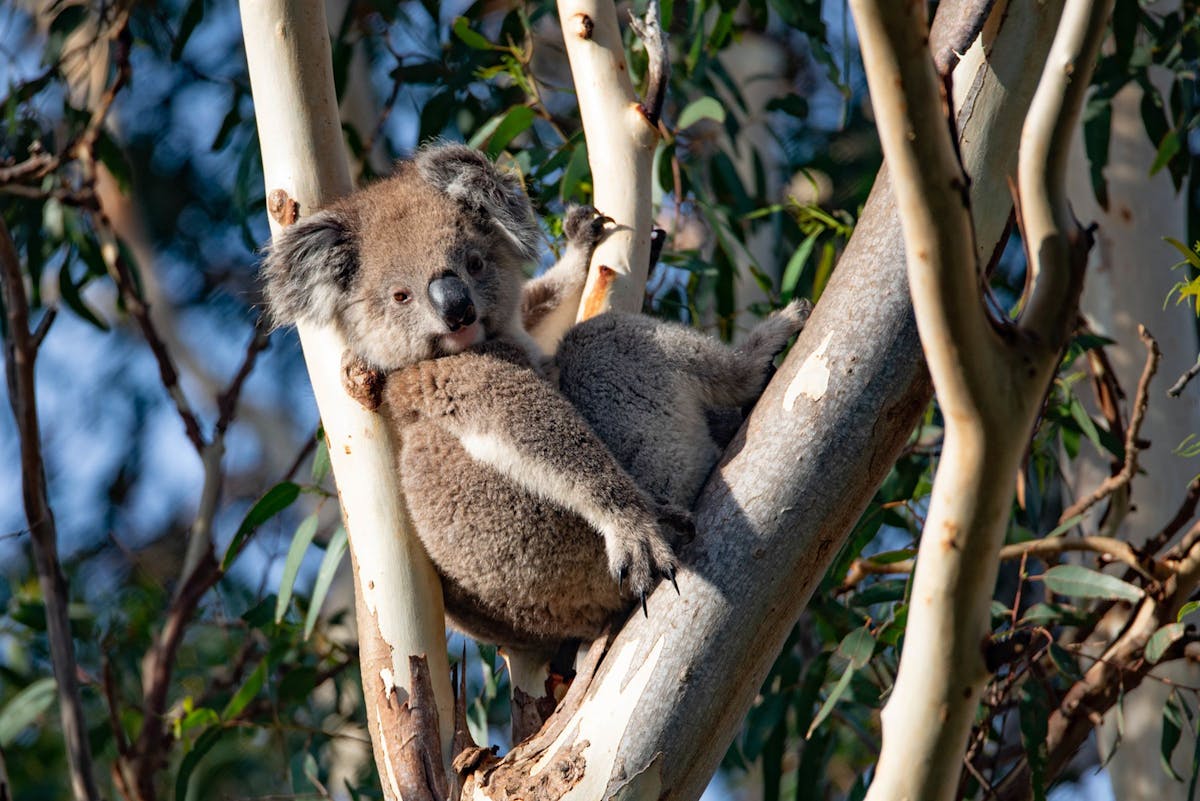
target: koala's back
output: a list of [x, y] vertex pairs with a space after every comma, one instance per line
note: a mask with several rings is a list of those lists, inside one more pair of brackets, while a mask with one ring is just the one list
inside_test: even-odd
[[706, 410], [711, 407], [695, 372], [686, 368], [694, 356], [705, 357], [714, 345], [724, 347], [698, 331], [643, 315], [608, 312], [574, 326], [565, 336], [554, 359], [560, 370], [560, 389], [638, 483], [657, 500], [690, 509], [721, 451], [710, 435]]
[[528, 647], [554, 646], [564, 638], [594, 639], [610, 617], [630, 604], [620, 597], [608, 569], [602, 536], [580, 518], [517, 487], [497, 471], [472, 459], [456, 439], [433, 424], [422, 420], [405, 428], [399, 461], [405, 495], [418, 532], [442, 578], [448, 616], [457, 628], [482, 641]]

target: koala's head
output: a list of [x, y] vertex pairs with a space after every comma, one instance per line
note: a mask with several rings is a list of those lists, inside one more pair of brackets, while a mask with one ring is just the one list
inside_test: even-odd
[[302, 319], [339, 325], [354, 350], [378, 369], [391, 370], [429, 358], [454, 353], [519, 326], [522, 265], [537, 257], [543, 238], [519, 178], [502, 173], [482, 153], [463, 145], [438, 145], [423, 150], [411, 161], [401, 163], [394, 175], [335, 203], [280, 232], [269, 247], [262, 269], [269, 312], [276, 326]]

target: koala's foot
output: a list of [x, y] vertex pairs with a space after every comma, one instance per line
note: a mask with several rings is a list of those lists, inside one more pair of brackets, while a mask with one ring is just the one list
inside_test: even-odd
[[667, 578], [674, 583], [678, 568], [678, 562], [669, 541], [675, 537], [664, 536], [663, 527], [655, 520], [642, 519], [606, 536], [606, 547], [610, 570], [617, 581], [619, 588], [641, 601], [644, 614], [648, 614], [645, 599], [660, 578]]
[[574, 206], [568, 209], [563, 221], [564, 233], [568, 241], [568, 245], [579, 247], [590, 253], [605, 236], [605, 226], [614, 220], [598, 212], [593, 206]]
[[341, 364], [343, 390], [370, 412], [377, 410], [381, 404], [385, 378], [383, 374], [369, 366], [363, 359], [347, 350], [343, 353]]
[[770, 362], [782, 351], [791, 337], [803, 329], [812, 311], [812, 304], [807, 300], [801, 299], [793, 301], [783, 308], [771, 314], [751, 330], [742, 344], [737, 348], [738, 352], [753, 363]]

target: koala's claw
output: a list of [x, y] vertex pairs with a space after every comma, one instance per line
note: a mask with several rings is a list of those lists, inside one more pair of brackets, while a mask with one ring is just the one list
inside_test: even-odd
[[343, 390], [370, 412], [377, 410], [382, 402], [382, 395], [386, 377], [380, 372], [372, 368], [360, 357], [347, 350], [343, 353], [341, 364]]
[[563, 222], [564, 233], [570, 243], [580, 245], [588, 249], [593, 248], [605, 236], [605, 226], [614, 220], [600, 213], [593, 206], [573, 206], [568, 211]]
[[640, 595], [641, 604], [643, 611], [644, 617], [648, 618], [647, 596], [647, 592], [643, 590]]
[[646, 597], [660, 578], [675, 575], [678, 565], [674, 552], [669, 542], [669, 534], [652, 517], [634, 523], [623, 532], [612, 537], [607, 544], [610, 569], [623, 595], [636, 599]]
[[665, 570], [664, 575], [672, 584], [678, 596], [681, 595], [677, 581], [677, 571], [673, 567]]

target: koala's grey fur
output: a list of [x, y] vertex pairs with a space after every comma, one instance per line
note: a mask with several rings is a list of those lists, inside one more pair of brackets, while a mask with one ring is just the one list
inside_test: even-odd
[[[577, 308], [592, 248], [602, 231], [602, 219], [578, 209], [565, 221], [569, 244], [562, 260], [545, 275], [522, 286], [521, 264], [535, 255], [542, 237], [522, 188], [478, 153], [458, 145], [426, 149], [391, 177], [285, 230], [271, 247], [264, 264], [268, 301], [278, 324], [303, 316], [338, 324], [357, 353], [347, 364], [352, 386], [355, 373], [387, 372], [381, 409], [396, 432], [403, 490], [416, 530], [442, 577], [448, 615], [456, 626], [480, 640], [521, 648], [551, 647], [566, 638], [593, 639], [609, 619], [678, 568], [672, 547], [691, 527], [687, 512], [720, 451], [705, 422], [708, 410], [747, 406], [757, 398], [770, 374], [772, 359], [803, 324], [807, 309], [796, 304], [760, 324], [736, 351], [688, 328], [643, 317], [608, 313], [570, 329], [551, 363], [527, 332], [554, 341], [562, 318], [556, 311]], [[424, 288], [446, 277], [467, 287], [477, 322], [451, 330]], [[545, 376], [559, 374], [561, 391]]]

